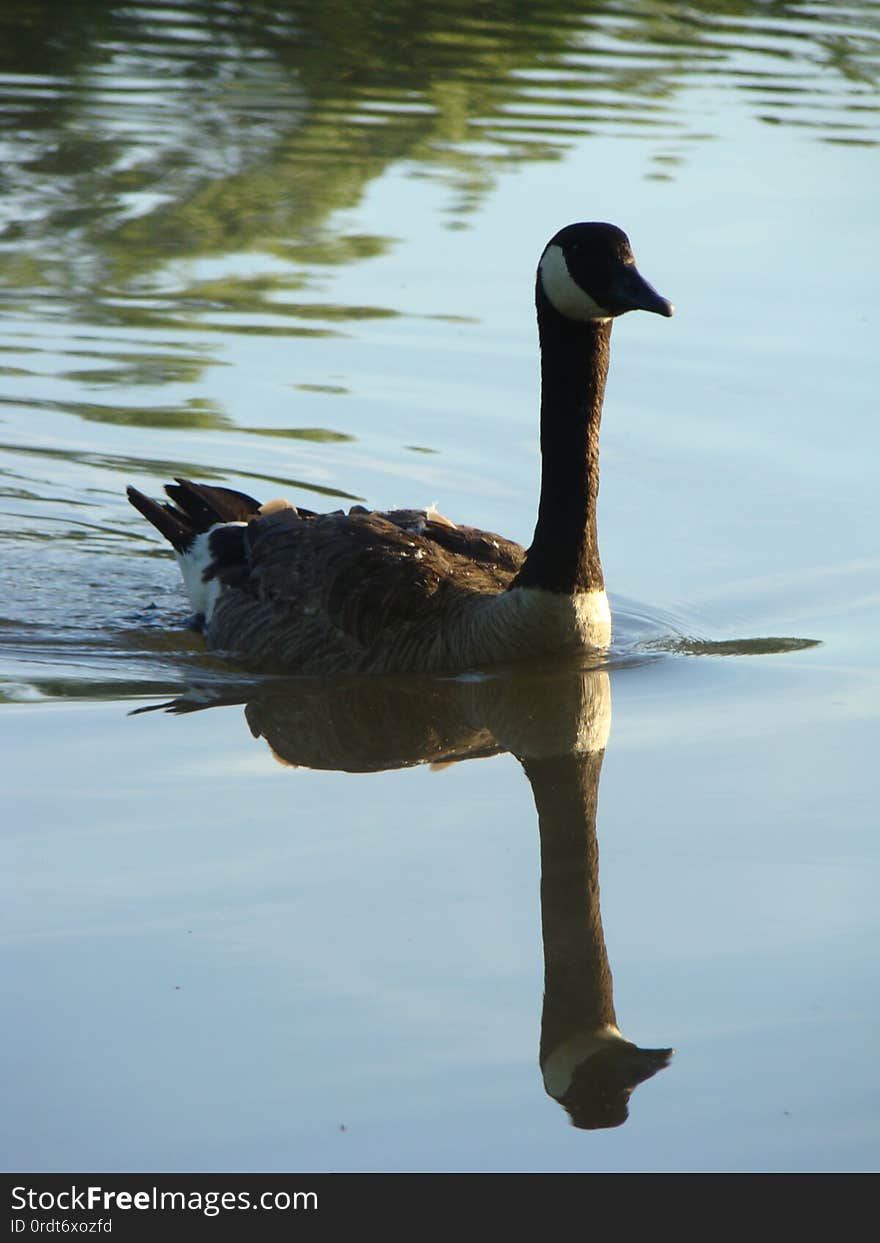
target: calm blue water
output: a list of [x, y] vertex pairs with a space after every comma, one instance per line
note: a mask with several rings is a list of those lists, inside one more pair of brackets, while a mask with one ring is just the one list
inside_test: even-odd
[[[7, 5], [0, 19], [0, 637], [0, 734], [4, 759], [2, 982], [9, 1001], [2, 1163], [9, 1170], [866, 1170], [876, 1167], [879, 692], [875, 386], [880, 5], [774, 3], [545, 5], [504, 4], [480, 20], [465, 5], [395, 3], [325, 17], [322, 5], [147, 4]], [[176, 473], [318, 506], [420, 504], [529, 542], [537, 500], [537, 355], [531, 297], [537, 254], [564, 222], [608, 218], [628, 229], [642, 272], [678, 306], [674, 320], [629, 317], [616, 326], [602, 442], [601, 545], [618, 630], [608, 670], [530, 670], [519, 677], [369, 688], [253, 680], [209, 656], [188, 632], [175, 566], [123, 495], [128, 481], [154, 494]], [[676, 1048], [670, 1063], [633, 1090], [626, 1121], [580, 1129], [548, 1088], [549, 1070], [587, 1052], [591, 1015], [603, 1004], [640, 1049]], [[203, 711], [133, 712], [169, 702]]]

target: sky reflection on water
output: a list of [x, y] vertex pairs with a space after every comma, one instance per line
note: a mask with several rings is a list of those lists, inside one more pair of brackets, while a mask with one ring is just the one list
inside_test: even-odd
[[[0, 592], [0, 693], [7, 764], [8, 916], [2, 979], [12, 1006], [6, 1169], [869, 1169], [876, 1151], [876, 753], [878, 723], [875, 376], [879, 7], [778, 3], [541, 5], [502, 3], [480, 19], [468, 3], [55, 5], [30, 0], [0, 13]], [[680, 309], [662, 337], [628, 321], [616, 328], [603, 440], [600, 540], [619, 630], [608, 669], [539, 671], [508, 684], [457, 682], [382, 691], [244, 680], [187, 633], [176, 569], [122, 495], [128, 481], [153, 492], [176, 473], [320, 506], [424, 504], [527, 542], [537, 495], [537, 357], [531, 301], [534, 264], [547, 236], [573, 218], [615, 218], [629, 230], [639, 261]], [[597, 1084], [595, 1024], [610, 1008], [627, 1038], [677, 1055], [620, 1106], [637, 1075], [626, 1057], [604, 1099], [618, 1125], [576, 1130], [546, 1085]], [[221, 705], [190, 713], [130, 712], [178, 698]], [[614, 722], [604, 759], [596, 723], [613, 694]], [[553, 823], [568, 854], [551, 884]], [[818, 642], [786, 653], [766, 636]]]

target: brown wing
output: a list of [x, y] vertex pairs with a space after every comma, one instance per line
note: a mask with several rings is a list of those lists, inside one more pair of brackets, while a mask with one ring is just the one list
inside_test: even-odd
[[383, 514], [356, 507], [349, 512], [305, 516], [292, 507], [279, 507], [252, 518], [246, 527], [217, 532], [219, 578], [232, 589], [222, 592], [207, 630], [210, 643], [253, 663], [304, 672], [324, 672], [418, 667], [444, 621], [475, 593], [498, 594], [506, 588], [524, 560], [523, 548], [492, 533], [454, 526], [438, 516], [407, 510]]
[[[395, 510], [379, 515], [406, 531], [422, 534], [446, 551], [464, 557], [468, 560], [513, 576], [519, 569], [524, 558], [524, 550], [519, 544], [495, 533], [468, 526], [456, 524], [433, 511], [409, 510]], [[352, 513], [367, 512], [359, 508]]]

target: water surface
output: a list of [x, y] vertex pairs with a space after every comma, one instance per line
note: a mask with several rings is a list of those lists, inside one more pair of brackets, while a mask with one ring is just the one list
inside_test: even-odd
[[[103, 4], [10, 4], [0, 17], [0, 699], [6, 773], [4, 984], [10, 1003], [7, 1169], [860, 1170], [875, 1166], [878, 704], [875, 380], [879, 7], [875, 4], [545, 4], [502, 3], [480, 18], [469, 5]], [[531, 295], [539, 249], [564, 222], [611, 218], [629, 231], [642, 272], [679, 307], [672, 322], [630, 316], [616, 325], [604, 427], [600, 535], [616, 623], [614, 651], [592, 667], [364, 687], [252, 678], [209, 655], [188, 631], [175, 565], [123, 496], [126, 482], [155, 493], [177, 474], [319, 506], [420, 504], [529, 542], [537, 497], [537, 357]], [[593, 1036], [609, 1009], [632, 1046], [610, 1057]]]

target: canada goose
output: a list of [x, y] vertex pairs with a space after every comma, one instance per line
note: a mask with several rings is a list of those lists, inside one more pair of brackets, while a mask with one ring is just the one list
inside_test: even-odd
[[578, 223], [559, 230], [545, 247], [536, 272], [536, 304], [541, 355], [541, 426], [542, 480], [537, 524], [529, 551], [498, 535], [455, 524], [431, 510], [370, 511], [358, 505], [346, 513], [316, 514], [280, 500], [263, 505], [239, 492], [179, 480], [165, 489], [172, 503], [156, 503], [132, 487], [128, 499], [173, 545], [193, 607], [210, 646], [252, 666], [306, 674], [446, 672], [605, 645], [610, 641], [610, 615], [597, 543], [596, 510], [599, 476], [599, 428], [608, 366], [612, 319], [634, 308], [669, 316], [674, 308], [638, 274], [627, 235], [609, 223]]

